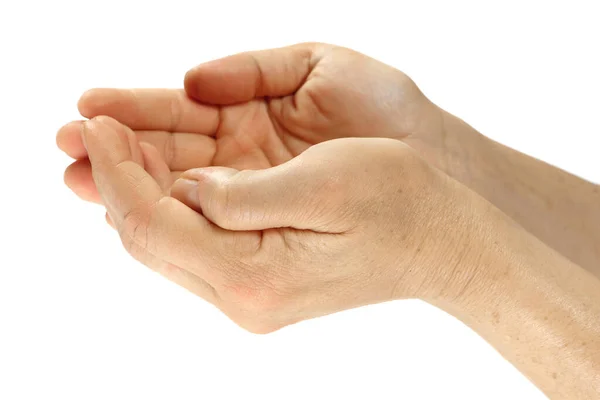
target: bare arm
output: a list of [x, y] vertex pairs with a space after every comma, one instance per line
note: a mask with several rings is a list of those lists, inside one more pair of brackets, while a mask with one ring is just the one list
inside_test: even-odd
[[588, 272], [568, 260], [519, 227], [499, 212], [491, 210], [489, 223], [493, 230], [487, 233], [485, 247], [478, 247], [484, 253], [476, 260], [484, 272], [471, 280], [471, 284], [466, 290], [459, 292], [446, 291], [443, 296], [431, 302], [457, 317], [475, 330], [552, 399], [597, 399], [600, 395], [600, 280], [596, 279]]
[[241, 171], [222, 167], [190, 169], [169, 188], [161, 172], [169, 169], [157, 154], [140, 147], [131, 130], [110, 117], [98, 117], [84, 123], [82, 135], [103, 201], [126, 249], [132, 256], [218, 307], [237, 324], [255, 333], [269, 333], [296, 322], [356, 307], [403, 298], [421, 298], [446, 310], [470, 325], [552, 398], [577, 399], [596, 398], [600, 388], [600, 281], [538, 240], [487, 201], [429, 165], [409, 147], [393, 139], [344, 139], [328, 141], [312, 147], [288, 163], [270, 169]]
[[460, 119], [443, 111], [444, 139], [442, 148], [437, 150], [445, 152], [444, 156], [436, 156], [437, 160], [447, 160], [442, 167], [447, 173], [484, 197], [539, 239], [575, 263], [583, 267], [600, 278], [600, 187], [548, 164], [502, 145], [484, 136]]

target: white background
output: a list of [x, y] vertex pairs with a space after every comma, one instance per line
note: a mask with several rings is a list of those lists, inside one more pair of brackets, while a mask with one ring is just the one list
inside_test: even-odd
[[375, 399], [544, 399], [542, 394], [478, 336], [451, 317], [418, 301], [396, 302], [354, 310], [299, 324], [264, 337], [245, 333], [209, 305], [131, 260], [122, 248], [116, 235], [104, 222], [102, 208], [79, 201], [61, 182], [68, 158], [55, 148], [55, 131], [63, 124], [78, 117], [75, 105], [80, 93], [91, 87], [181, 87], [184, 72], [197, 63], [241, 51], [287, 45], [302, 41], [325, 41], [353, 48], [402, 69], [438, 104], [466, 120], [488, 136], [596, 182], [600, 182], [598, 150], [600, 95], [600, 31], [598, 2], [370, 1], [363, 2], [293, 1], [159, 1], [3, 1], [0, 7], [0, 172], [1, 176], [0, 349], [0, 399], [337, 399], [348, 398]]

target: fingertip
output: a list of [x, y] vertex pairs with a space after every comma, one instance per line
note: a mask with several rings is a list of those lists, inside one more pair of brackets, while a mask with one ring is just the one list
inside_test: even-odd
[[139, 146], [141, 160], [140, 160], [139, 164], [143, 166], [147, 169], [151, 169], [153, 171], [157, 171], [164, 175], [166, 172], [170, 177], [170, 170], [157, 148], [153, 145], [149, 143], [145, 142], [138, 142]]
[[87, 152], [84, 147], [81, 136], [81, 132], [83, 125], [83, 121], [72, 121], [60, 128], [56, 135], [56, 144], [58, 148], [69, 156], [75, 159], [79, 159], [87, 157]]
[[86, 91], [81, 95], [77, 105], [78, 110], [81, 115], [87, 118], [93, 116], [94, 103], [97, 97], [98, 97], [98, 93], [100, 89], [91, 89]]
[[[98, 125], [97, 133], [103, 129], [108, 129], [102, 135], [100, 139], [104, 145], [108, 145], [109, 151], [115, 150], [113, 146], [118, 146], [119, 150], [124, 150], [128, 150], [128, 157], [143, 168], [144, 166], [144, 159], [140, 145], [135, 132], [128, 126], [111, 117], [104, 115], [93, 117], [93, 119], [89, 121], [95, 121]], [[123, 156], [127, 155], [127, 151], [124, 151]], [[110, 131], [110, 135], [106, 134]]]
[[104, 160], [110, 164], [116, 164], [125, 160], [130, 159], [143, 166], [143, 159], [135, 135], [131, 130], [114, 119], [107, 116], [98, 116], [84, 122], [81, 135], [83, 143], [87, 150], [89, 156], [94, 166], [96, 161]]
[[182, 179], [195, 180], [201, 182], [207, 182], [222, 183], [227, 181], [240, 172], [239, 170], [233, 168], [212, 166], [213, 167], [197, 168], [191, 169], [183, 172], [181, 176]]
[[189, 78], [193, 80], [196, 76], [200, 75], [204, 72], [209, 71], [212, 69], [218, 69], [220, 61], [224, 59], [222, 57], [221, 59], [217, 59], [206, 61], [195, 66], [188, 70], [184, 77], [184, 81], [188, 81]]
[[170, 197], [173, 197], [194, 210], [200, 212], [202, 211], [199, 196], [199, 190], [198, 192], [199, 181], [182, 178], [178, 178], [173, 184], [170, 189]]
[[93, 122], [108, 126], [109, 127], [113, 129], [118, 129], [122, 124], [113, 118], [109, 116], [104, 115], [100, 115], [94, 117], [87, 121], [88, 123]]
[[107, 108], [114, 102], [118, 92], [116, 89], [106, 88], [94, 88], [86, 91], [82, 94], [77, 104], [77, 108], [81, 115], [87, 118], [92, 118], [106, 112]]
[[161, 156], [156, 147], [149, 143], [145, 142], [139, 142], [140, 147], [143, 158], [143, 163], [146, 170], [157, 182], [162, 189], [166, 192], [173, 181], [171, 178], [171, 171]]
[[113, 118], [105, 116], [97, 116], [84, 123], [83, 136], [86, 143], [93, 172], [93, 178], [103, 201], [118, 227], [133, 210], [140, 210], [145, 216], [157, 201], [165, 195], [157, 183], [144, 169], [143, 157], [139, 143], [133, 131]]
[[88, 120], [83, 122], [84, 129], [81, 130], [83, 139], [85, 144], [86, 139], [92, 136], [102, 135], [102, 139], [110, 139], [106, 137], [107, 131], [117, 134], [120, 129], [123, 128], [123, 125], [114, 119], [108, 116], [100, 115], [102, 116], [96, 116]]
[[184, 83], [185, 89], [189, 96], [201, 102], [212, 104], [225, 105], [243, 102], [262, 97], [279, 97], [293, 94], [309, 77], [310, 72], [321, 55], [313, 56], [318, 45], [309, 43], [281, 48], [241, 53], [229, 56], [202, 64], [188, 71], [185, 77]]
[[91, 178], [91, 169], [90, 165], [83, 162], [76, 161], [67, 166], [63, 174], [63, 181], [69, 188], [73, 190], [74, 188], [79, 186], [81, 182], [85, 179], [86, 172], [89, 172]]
[[140, 141], [139, 143], [145, 158], [147, 157], [153, 159], [157, 156], [160, 156], [160, 154], [155, 146], [147, 142]]
[[77, 195], [80, 199], [87, 201], [100, 204], [102, 201], [92, 177], [92, 172], [89, 160], [85, 159], [76, 161], [66, 168], [63, 175], [63, 180], [66, 186]]
[[184, 77], [184, 88], [186, 93], [189, 97], [198, 99], [199, 94], [197, 88], [197, 77], [199, 73], [198, 71], [201, 66], [197, 66], [187, 71]]
[[87, 151], [87, 144], [89, 141], [89, 139], [99, 134], [99, 132], [103, 129], [106, 124], [102, 123], [104, 118], [100, 117], [95, 117], [83, 122], [83, 127], [81, 130], [81, 136], [82, 142]]
[[255, 68], [255, 64], [248, 64], [247, 60], [244, 55], [234, 55], [223, 58], [206, 62], [191, 69], [186, 73], [184, 80], [184, 88], [188, 96], [193, 99], [203, 103], [217, 105], [228, 105], [251, 100], [255, 94], [255, 89], [256, 79], [251, 76], [252, 68]]
[[229, 203], [239, 203], [241, 192], [230, 179], [240, 172], [232, 168], [218, 167], [209, 167], [205, 168], [197, 168], [186, 171], [172, 184], [170, 192], [170, 196], [176, 199], [195, 211], [201, 213], [212, 222], [223, 228], [228, 229], [232, 226], [228, 209], [232, 205]]

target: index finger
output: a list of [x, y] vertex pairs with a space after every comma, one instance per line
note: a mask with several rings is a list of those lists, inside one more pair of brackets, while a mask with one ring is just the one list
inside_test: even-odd
[[134, 160], [138, 157], [134, 153], [136, 143], [132, 143], [126, 127], [109, 117], [101, 116], [85, 122], [82, 129], [82, 140], [87, 150], [92, 168], [92, 175], [101, 196], [111, 217], [117, 226], [120, 226], [127, 216], [134, 212], [141, 213], [148, 213], [163, 195], [159, 186], [150, 176], [139, 163]]

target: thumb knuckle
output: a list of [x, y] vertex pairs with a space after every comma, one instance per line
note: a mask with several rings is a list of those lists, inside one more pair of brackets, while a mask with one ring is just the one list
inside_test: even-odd
[[213, 221], [212, 222], [222, 228], [231, 230], [236, 228], [239, 224], [239, 222], [243, 215], [241, 208], [241, 203], [236, 197], [234, 183], [219, 183], [212, 192], [210, 198], [208, 199], [209, 205], [208, 210], [210, 214], [206, 216]]

